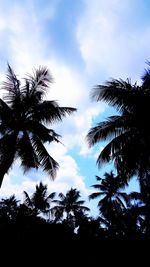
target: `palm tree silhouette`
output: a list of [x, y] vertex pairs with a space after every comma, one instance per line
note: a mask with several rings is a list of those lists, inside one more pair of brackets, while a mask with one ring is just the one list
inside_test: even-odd
[[110, 105], [116, 108], [120, 115], [112, 116], [108, 117], [106, 121], [100, 123], [95, 127], [91, 128], [87, 136], [87, 139], [90, 146], [92, 146], [100, 141], [111, 140], [105, 147], [100, 154], [97, 161], [99, 167], [103, 162], [107, 162], [114, 160], [116, 165], [118, 169], [122, 166], [129, 175], [138, 174], [144, 181], [144, 174], [149, 171], [150, 163], [150, 137], [149, 139], [150, 131], [148, 122], [149, 120], [149, 115], [150, 107], [149, 103], [150, 99], [150, 69], [148, 69], [142, 78], [143, 82], [141, 86], [138, 86], [136, 82], [133, 86], [128, 78], [126, 81], [114, 79], [110, 81], [107, 81], [105, 85], [99, 85], [95, 88], [93, 93], [92, 98], [97, 101], [103, 100]]
[[121, 218], [124, 211], [126, 207], [126, 203], [128, 203], [128, 197], [126, 193], [121, 191], [121, 189], [124, 189], [125, 185], [122, 181], [119, 176], [114, 176], [113, 172], [108, 173], [107, 172], [104, 174], [104, 178], [100, 178], [99, 176], [96, 176], [96, 178], [99, 183], [91, 186], [99, 191], [90, 194], [89, 199], [92, 200], [90, 199], [100, 198], [99, 202], [98, 203], [98, 207], [102, 216], [100, 219], [105, 221], [105, 225], [109, 225], [108, 226], [112, 231], [112, 227], [116, 229], [118, 227], [119, 227], [118, 223]]
[[112, 162], [113, 160], [119, 174], [120, 172], [125, 181], [129, 179], [134, 175], [138, 176], [141, 190], [149, 195], [149, 199], [146, 204], [147, 208], [147, 220], [149, 227], [149, 234], [150, 236], [150, 193], [149, 189], [150, 179], [150, 129], [149, 125], [150, 101], [150, 62], [148, 62], [148, 68], [145, 72], [142, 78], [142, 83], [140, 86], [136, 83], [132, 85], [129, 79], [125, 80], [127, 81], [114, 79], [107, 81], [105, 85], [98, 85], [93, 91], [92, 98], [97, 101], [103, 100], [110, 105], [116, 108], [119, 114], [119, 115], [108, 117], [106, 121], [98, 123], [96, 127], [91, 128], [87, 135], [87, 139], [90, 146], [92, 146], [100, 141], [108, 140], [108, 144], [104, 147], [97, 160], [98, 167], [100, 167], [102, 163]]
[[56, 200], [52, 201], [57, 205], [52, 208], [53, 215], [55, 216], [56, 220], [57, 221], [61, 220], [66, 213], [66, 222], [71, 225], [72, 223], [74, 228], [75, 223], [76, 215], [78, 219], [78, 215], [79, 216], [85, 212], [90, 210], [89, 208], [83, 205], [85, 201], [81, 200], [79, 200], [80, 196], [80, 192], [76, 189], [71, 188], [69, 191], [68, 190], [65, 196], [63, 193], [59, 193], [59, 196], [60, 200]]
[[42, 212], [43, 214], [48, 215], [48, 213], [50, 217], [50, 208], [52, 200], [54, 200], [55, 196], [56, 193], [54, 192], [50, 194], [48, 194], [47, 189], [47, 185], [43, 185], [43, 184], [41, 181], [39, 185], [36, 185], [36, 189], [34, 193], [33, 193], [31, 197], [30, 198], [28, 194], [25, 190], [24, 193], [25, 198], [24, 203], [27, 207], [32, 209], [32, 210], [36, 215]]
[[70, 114], [76, 110], [75, 108], [65, 107], [60, 107], [56, 101], [43, 99], [49, 87], [52, 82], [52, 78], [47, 68], [45, 67], [40, 67], [34, 71], [33, 75], [29, 75], [24, 78], [24, 82], [23, 86], [9, 65], [8, 66], [7, 80], [4, 83], [2, 88], [5, 92], [3, 99], [0, 99], [0, 186], [1, 186], [4, 176], [9, 170], [16, 158], [20, 158], [22, 166], [25, 172], [32, 168], [36, 168], [42, 167], [49, 175], [53, 179], [55, 178], [58, 167], [58, 163], [49, 155], [44, 145], [46, 142], [50, 143], [53, 141], [59, 142], [59, 135], [52, 129], [48, 128], [44, 125], [63, 120], [61, 119], [68, 114]]

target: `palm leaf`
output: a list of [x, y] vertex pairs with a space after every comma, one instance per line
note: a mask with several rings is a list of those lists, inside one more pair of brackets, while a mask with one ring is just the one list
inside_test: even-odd
[[58, 195], [61, 200], [64, 201], [65, 199], [65, 195], [63, 193], [59, 193], [59, 195]]
[[117, 80], [118, 79], [113, 79], [111, 80], [106, 82], [106, 85], [99, 85], [95, 87], [92, 93], [92, 99], [98, 101], [102, 100], [106, 102], [110, 105], [117, 108], [118, 111], [124, 111], [125, 109], [130, 110], [132, 110], [135, 99], [135, 91], [137, 94], [137, 92], [139, 88], [136, 84], [132, 85], [131, 84], [130, 80], [128, 79], [125, 81], [121, 80], [123, 79]]
[[40, 163], [40, 165], [43, 169], [45, 171], [50, 175], [51, 179], [54, 179], [56, 176], [56, 172], [59, 166], [57, 162], [51, 157], [44, 146], [40, 140], [37, 136], [33, 135], [33, 137], [31, 138], [34, 149], [35, 149], [38, 160]]
[[50, 129], [47, 128], [47, 127], [36, 121], [31, 120], [27, 120], [29, 121], [25, 122], [24, 127], [31, 133], [38, 136], [41, 141], [45, 143], [46, 142], [52, 143], [51, 142], [53, 141], [61, 143], [60, 142], [58, 138], [61, 136], [57, 134], [54, 130]]
[[[100, 169], [101, 165], [101, 164], [109, 162], [114, 159], [117, 158], [118, 155], [125, 155], [124, 152], [126, 151], [122, 150], [127, 147], [127, 143], [129, 146], [129, 144], [131, 140], [132, 135], [132, 131], [130, 130], [116, 137], [106, 145], [99, 155], [97, 160], [97, 164]], [[133, 130], [133, 134], [135, 131], [136, 130]]]
[[96, 175], [97, 176], [95, 176], [97, 181], [102, 181], [102, 178]]
[[89, 198], [90, 200], [93, 199], [97, 198], [105, 194], [106, 193], [100, 192], [96, 192], [92, 193], [90, 196], [89, 194]]
[[27, 192], [25, 191], [23, 191], [23, 193], [25, 197], [24, 204], [28, 206], [29, 207], [33, 207], [33, 205], [32, 201], [29, 196]]
[[55, 195], [56, 197], [56, 192], [53, 192], [49, 194], [47, 198], [47, 199], [51, 199], [50, 200], [54, 199]]
[[130, 117], [127, 115], [123, 115], [125, 116], [112, 116], [107, 119], [107, 121], [102, 122], [96, 125], [98, 126], [91, 128], [86, 138], [88, 143], [90, 147], [97, 143], [97, 142], [102, 141], [116, 137], [125, 133], [128, 131], [130, 124]]
[[62, 121], [63, 117], [64, 117], [68, 114], [69, 115], [76, 111], [76, 109], [75, 108], [67, 107], [59, 107], [59, 106], [56, 101], [43, 101], [43, 102], [38, 104], [38, 105], [33, 108], [32, 117], [33, 118], [35, 117], [38, 121], [47, 123], [51, 123], [55, 122]]
[[7, 80], [3, 83], [2, 89], [3, 89], [7, 92], [5, 96], [4, 95], [4, 99], [5, 99], [7, 103], [12, 105], [19, 101], [20, 99], [20, 82], [17, 78], [15, 74], [9, 64], [8, 65], [8, 71], [6, 76]]
[[12, 165], [15, 158], [16, 152], [16, 142], [17, 136], [16, 132], [12, 133], [13, 134], [3, 136], [0, 140], [0, 188], [5, 174], [7, 173]]
[[51, 75], [49, 71], [46, 67], [38, 67], [40, 68], [36, 69], [33, 71], [33, 75], [28, 75], [26, 80], [28, 81], [31, 86], [30, 91], [32, 94], [33, 95], [37, 95], [39, 98], [40, 99], [43, 97], [47, 89], [52, 81], [53, 80]]
[[79, 205], [85, 204], [83, 203], [86, 201], [81, 200], [77, 201], [76, 202], [77, 207]]
[[129, 195], [127, 193], [123, 192], [117, 192], [119, 198], [120, 196], [124, 201], [126, 204], [129, 202]]
[[101, 191], [106, 191], [107, 189], [107, 187], [103, 184], [95, 184], [90, 186], [96, 189], [103, 190]]
[[40, 164], [38, 160], [38, 156], [37, 158], [36, 152], [33, 146], [27, 133], [28, 132], [23, 132], [23, 136], [22, 137], [18, 142], [18, 156], [19, 156], [21, 160], [21, 164], [24, 169], [24, 172], [28, 171], [31, 168], [37, 168], [41, 165]]

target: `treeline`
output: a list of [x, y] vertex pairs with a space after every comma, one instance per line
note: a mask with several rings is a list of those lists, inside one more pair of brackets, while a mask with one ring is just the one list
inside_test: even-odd
[[64, 239], [66, 243], [68, 238], [72, 240], [89, 241], [95, 242], [105, 240], [144, 240], [147, 236], [145, 214], [146, 210], [144, 200], [142, 197], [141, 193], [135, 192], [128, 194], [121, 189], [125, 187], [120, 181], [120, 184], [112, 172], [110, 174], [106, 173], [104, 178], [97, 177], [97, 184], [92, 186], [99, 190], [89, 196], [89, 199], [100, 197], [98, 204], [99, 212], [99, 216], [96, 218], [91, 217], [89, 208], [84, 205], [85, 201], [81, 199], [80, 192], [76, 189], [71, 188], [66, 194], [60, 193], [57, 196], [55, 192], [48, 194], [47, 185], [43, 185], [41, 181], [40, 185], [36, 185], [36, 190], [30, 197], [27, 192], [23, 192], [24, 196], [24, 201], [21, 203], [14, 195], [0, 200], [0, 223], [1, 241], [2, 239], [2, 235], [5, 241], [9, 238], [14, 239], [24, 243], [26, 241], [35, 242], [39, 240], [44, 240], [48, 238], [51, 240]]

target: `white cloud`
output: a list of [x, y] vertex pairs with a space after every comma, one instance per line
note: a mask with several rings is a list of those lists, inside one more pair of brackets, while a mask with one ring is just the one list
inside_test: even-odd
[[74, 70], [60, 61], [59, 63], [55, 57], [55, 61], [52, 57], [49, 61], [44, 61], [45, 66], [46, 64], [50, 69], [54, 78], [54, 82], [51, 87], [51, 90], [47, 97], [49, 97], [58, 100], [60, 104], [64, 106], [66, 105], [75, 106], [79, 106], [81, 101], [85, 102], [84, 101], [85, 95], [85, 85], [84, 81], [80, 75]]
[[85, 184], [85, 177], [84, 177], [80, 174], [80, 170], [79, 167], [73, 157], [68, 154], [68, 151], [66, 147], [60, 144], [54, 143], [51, 146], [47, 147], [48, 150], [51, 155], [58, 161], [60, 165], [60, 169], [58, 171], [56, 180], [53, 182], [49, 183], [50, 186], [54, 186], [53, 185], [57, 187], [61, 190], [65, 191], [71, 188], [71, 187], [78, 188], [82, 193], [83, 194], [87, 196], [89, 192]]
[[85, 3], [85, 11], [82, 15], [81, 19], [79, 20], [77, 32], [77, 37], [79, 44], [82, 57], [85, 62], [87, 74], [95, 77], [99, 77], [99, 82], [105, 82], [104, 78], [107, 79], [111, 77], [117, 78], [121, 77], [124, 78], [131, 77], [135, 79], [139, 78], [145, 62], [149, 55], [150, 29], [150, 25], [140, 21], [143, 20], [144, 14], [142, 14], [144, 2], [132, 0], [134, 1], [125, 0], [127, 1], [111, 0], [92, 0], [94, 1], [87, 0]]

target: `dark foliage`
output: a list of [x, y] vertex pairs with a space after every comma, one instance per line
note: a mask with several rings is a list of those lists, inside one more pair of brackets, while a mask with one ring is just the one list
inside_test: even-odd
[[0, 99], [0, 187], [4, 177], [4, 175], [8, 172], [14, 161], [18, 158], [21, 160], [21, 165], [25, 172], [33, 168], [37, 169], [40, 167], [47, 172], [51, 179], [54, 179], [59, 165], [49, 154], [44, 145], [46, 142], [51, 143], [52, 141], [59, 142], [59, 135], [52, 129], [46, 127], [46, 124], [51, 125], [52, 123], [62, 121], [63, 117], [74, 112], [77, 109], [69, 107], [60, 107], [56, 101], [45, 100], [44, 97], [49, 88], [49, 87], [52, 82], [52, 78], [47, 68], [41, 67], [34, 71], [33, 75], [29, 75], [25, 77], [23, 86], [20, 82], [10, 66], [8, 64], [8, 72], [2, 88], [5, 92], [3, 99]]

